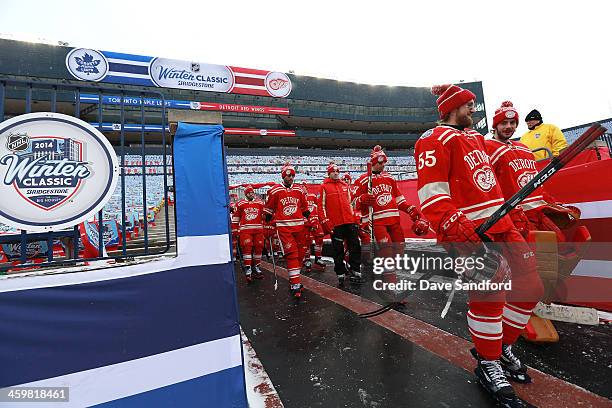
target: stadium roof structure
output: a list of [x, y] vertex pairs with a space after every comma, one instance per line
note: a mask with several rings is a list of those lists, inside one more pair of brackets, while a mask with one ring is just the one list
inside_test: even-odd
[[[82, 83], [106, 88], [103, 96], [84, 92], [79, 95], [81, 118], [96, 124], [100, 103], [106, 133], [111, 141], [116, 140], [118, 131], [112, 125], [120, 122], [121, 108], [121, 91], [131, 96], [123, 104], [127, 124], [132, 117], [140, 116], [140, 105], [145, 104], [145, 115], [161, 107], [161, 98], [133, 97], [142, 91], [158, 91], [168, 109], [217, 111], [226, 130], [225, 143], [232, 147], [260, 147], [279, 146], [309, 148], [368, 148], [379, 143], [389, 150], [410, 148], [424, 131], [434, 126], [438, 118], [435, 100], [428, 87], [380, 86], [274, 72], [257, 69], [232, 67], [96, 50], [0, 39], [0, 79], [41, 80], [75, 84]], [[461, 83], [478, 96], [475, 116], [475, 128], [485, 135], [488, 129], [481, 82]], [[25, 95], [7, 87], [5, 107], [8, 115], [19, 110]], [[75, 94], [58, 95], [58, 111], [75, 112]], [[148, 140], [156, 141], [161, 128], [155, 120], [159, 115], [153, 113], [145, 131]], [[32, 94], [35, 110], [45, 110], [49, 102], [44, 93]], [[137, 143], [140, 139], [140, 129], [129, 127], [126, 141]]]

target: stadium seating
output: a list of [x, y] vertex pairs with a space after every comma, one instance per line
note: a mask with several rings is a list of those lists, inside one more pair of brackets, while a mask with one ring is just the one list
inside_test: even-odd
[[[296, 169], [296, 182], [319, 182], [326, 177], [326, 167], [332, 161], [339, 165], [342, 173], [349, 172], [353, 180], [367, 170], [367, 157], [351, 156], [319, 156], [257, 155], [229, 155], [227, 159], [229, 181], [230, 185], [254, 183], [263, 183], [271, 181], [279, 181], [278, 175], [283, 164], [289, 161]], [[415, 162], [412, 150], [406, 156], [398, 157], [390, 157], [385, 170], [400, 179], [415, 178]]]

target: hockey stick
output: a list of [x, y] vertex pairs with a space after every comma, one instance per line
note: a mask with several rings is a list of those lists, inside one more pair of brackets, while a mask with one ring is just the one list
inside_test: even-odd
[[[372, 261], [374, 257], [375, 245], [375, 241], [373, 225], [373, 207], [369, 205], [368, 214], [369, 224], [370, 246], [370, 258]], [[368, 194], [372, 196], [372, 165], [369, 161], [367, 165], [368, 183]]]
[[533, 311], [534, 315], [543, 318], [551, 320], [573, 323], [591, 325], [599, 325], [599, 316], [597, 310], [593, 308], [572, 306], [553, 304], [546, 304], [539, 302]]
[[240, 240], [241, 239], [237, 238], [236, 246], [236, 250], [237, 256], [240, 266], [242, 273], [246, 272], [245, 271], [245, 269], [244, 262], [242, 252], [240, 244]]
[[273, 267], [273, 271], [275, 280], [274, 285], [274, 290], [276, 291], [278, 287], [277, 273], [276, 268], [275, 261], [274, 250], [272, 244], [272, 238], [271, 234], [268, 238], [271, 254]]
[[518, 205], [539, 187], [547, 180], [574, 158], [594, 141], [605, 133], [606, 128], [597, 123], [595, 123], [557, 157], [552, 160], [546, 167], [537, 174], [522, 188], [516, 193], [488, 218], [486, 221], [476, 228], [476, 232], [483, 238], [485, 233], [504, 216]]

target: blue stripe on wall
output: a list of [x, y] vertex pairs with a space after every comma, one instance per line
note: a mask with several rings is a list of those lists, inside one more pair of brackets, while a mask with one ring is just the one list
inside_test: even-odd
[[174, 142], [174, 153], [176, 193], [177, 231], [177, 236], [195, 236], [225, 234], [229, 234], [227, 199], [228, 192], [225, 182], [225, 168], [223, 160], [223, 146], [222, 141], [223, 129], [222, 125], [196, 125], [179, 123]]
[[136, 65], [132, 65], [117, 63], [109, 62], [109, 71], [116, 72], [122, 72], [139, 74], [148, 75], [148, 67], [144, 66]]
[[101, 52], [105, 57], [109, 58], [122, 59], [141, 62], [149, 62], [155, 57], [137, 55], [121, 53], [108, 51], [101, 51]]
[[139, 276], [83, 284], [0, 293], [0, 388], [63, 375], [143, 357], [234, 335], [239, 333], [234, 287], [233, 268], [231, 264], [196, 266]]
[[97, 405], [94, 407], [105, 408], [138, 408], [143, 407], [152, 408], [156, 407], [175, 408], [203, 407], [220, 408], [246, 408], [247, 404], [244, 395], [244, 379], [241, 367], [236, 367], [212, 374], [140, 394]]

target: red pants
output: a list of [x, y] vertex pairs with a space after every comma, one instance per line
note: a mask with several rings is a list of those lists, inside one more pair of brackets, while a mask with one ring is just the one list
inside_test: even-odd
[[402, 229], [399, 223], [388, 225], [376, 225], [375, 221], [374, 228], [374, 234], [375, 240], [379, 247], [378, 257], [393, 257], [397, 254], [403, 254], [404, 248], [404, 237]]
[[[378, 250], [376, 254], [377, 257], [392, 258], [398, 255], [403, 255], [405, 242], [403, 232], [399, 220], [397, 223], [388, 225], [377, 225], [376, 220], [374, 223], [374, 237]], [[382, 280], [387, 283], [393, 283], [397, 282], [397, 276], [394, 270], [390, 270], [383, 273]]]
[[264, 235], [262, 230], [246, 230], [240, 232], [240, 242], [245, 266], [258, 265], [260, 264], [264, 245]]
[[469, 330], [477, 351], [486, 360], [496, 360], [500, 357], [502, 344], [512, 345], [528, 323], [532, 310], [543, 295], [544, 288], [537, 272], [535, 254], [518, 231], [513, 229], [505, 233], [497, 234], [491, 234], [494, 242], [498, 243], [499, 248], [506, 259], [511, 269], [511, 276], [512, 290], [488, 293], [476, 292], [470, 292], [469, 309], [467, 317]]
[[278, 230], [278, 235], [283, 253], [286, 260], [289, 277], [289, 284], [295, 284], [300, 283], [300, 273], [302, 260], [304, 259], [304, 247], [305, 249], [304, 241], [306, 237], [306, 230], [304, 227], [296, 231], [286, 231], [281, 226]]

